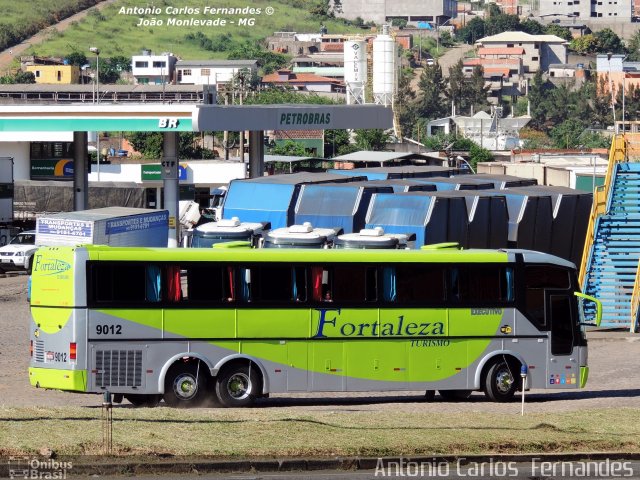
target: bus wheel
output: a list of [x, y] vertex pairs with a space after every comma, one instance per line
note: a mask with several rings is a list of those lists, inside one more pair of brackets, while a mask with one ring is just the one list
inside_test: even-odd
[[460, 401], [465, 400], [469, 398], [472, 392], [471, 390], [438, 390], [440, 396], [446, 401]]
[[432, 402], [435, 398], [435, 390], [427, 390], [425, 391], [424, 400], [427, 402]]
[[187, 408], [200, 406], [207, 399], [207, 381], [208, 377], [207, 368], [199, 362], [193, 363], [177, 364], [170, 368], [165, 379], [165, 389], [164, 400], [170, 407]]
[[250, 406], [260, 394], [261, 384], [258, 368], [254, 365], [232, 364], [225, 368], [217, 377], [215, 390], [217, 398], [224, 407], [233, 408]]
[[133, 394], [129, 395], [125, 395], [125, 399], [129, 401], [133, 406], [138, 407], [143, 407], [152, 408], [157, 406], [162, 398], [162, 395], [156, 394]]
[[512, 373], [513, 368], [506, 361], [501, 361], [492, 365], [487, 372], [485, 380], [485, 385], [484, 390], [487, 397], [491, 400], [497, 402], [507, 402], [511, 400], [518, 389], [519, 383], [514, 377]]

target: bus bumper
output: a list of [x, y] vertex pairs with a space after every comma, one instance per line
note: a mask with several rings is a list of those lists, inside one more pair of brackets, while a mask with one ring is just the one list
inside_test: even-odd
[[580, 388], [584, 388], [588, 380], [589, 368], [588, 366], [581, 366], [580, 369]]
[[61, 390], [86, 392], [87, 386], [87, 370], [71, 370], [40, 368], [29, 368], [29, 379], [31, 385], [40, 388]]

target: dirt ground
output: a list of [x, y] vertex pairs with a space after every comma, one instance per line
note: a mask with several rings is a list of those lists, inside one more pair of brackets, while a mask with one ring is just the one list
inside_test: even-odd
[[[624, 332], [594, 332], [589, 335], [590, 377], [586, 389], [550, 393], [540, 390], [534, 390], [527, 394], [527, 411], [536, 412], [582, 411], [599, 408], [640, 408], [640, 336]], [[39, 390], [30, 386], [27, 373], [29, 358], [28, 344], [29, 306], [26, 300], [27, 276], [0, 277], [0, 385], [0, 407], [51, 406], [98, 406], [101, 401], [101, 396]], [[486, 401], [484, 395], [476, 392], [468, 401], [457, 403], [445, 403], [436, 398], [435, 403], [425, 403], [419, 391], [399, 394], [387, 393], [376, 394], [368, 393], [295, 394], [275, 395], [268, 399], [260, 401], [258, 405], [263, 408], [279, 408], [284, 407], [303, 410], [382, 411], [392, 408], [396, 411], [416, 412], [437, 408], [439, 412], [482, 411], [497, 413], [520, 408], [519, 402], [507, 406]]]

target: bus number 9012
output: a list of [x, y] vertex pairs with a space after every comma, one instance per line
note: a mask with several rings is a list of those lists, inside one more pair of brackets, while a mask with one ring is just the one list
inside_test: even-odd
[[96, 327], [96, 334], [99, 335], [119, 335], [122, 333], [122, 329], [121, 325], [102, 325], [98, 324]]

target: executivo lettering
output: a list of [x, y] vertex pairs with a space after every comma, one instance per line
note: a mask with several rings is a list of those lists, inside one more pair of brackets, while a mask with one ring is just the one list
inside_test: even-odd
[[441, 336], [445, 335], [444, 326], [442, 322], [424, 322], [406, 321], [404, 315], [400, 315], [395, 321], [364, 323], [352, 323], [340, 318], [341, 309], [317, 309], [320, 315], [317, 330], [313, 338], [346, 337], [384, 337], [429, 336]]

